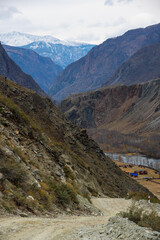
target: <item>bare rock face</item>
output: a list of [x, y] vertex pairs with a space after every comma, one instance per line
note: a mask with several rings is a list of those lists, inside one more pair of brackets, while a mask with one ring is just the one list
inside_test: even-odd
[[78, 93], [92, 90], [98, 88], [107, 83], [110, 78], [119, 67], [135, 53], [143, 47], [156, 43], [160, 42], [160, 23], [146, 28], [142, 28], [133, 30], [127, 32], [121, 36], [114, 38], [109, 39], [104, 42], [98, 46], [94, 47], [87, 55], [76, 62], [70, 65], [63, 71], [59, 75], [54, 82], [50, 90], [50, 94], [55, 100], [60, 101], [65, 98], [72, 93]]
[[18, 207], [22, 211], [30, 212], [34, 214], [50, 212], [54, 213], [68, 208], [72, 211], [82, 211], [91, 212], [88, 208], [82, 209], [77, 198], [78, 194], [89, 199], [92, 196], [103, 196], [105, 195], [118, 197], [127, 195], [128, 191], [148, 191], [130, 178], [117, 167], [103, 152], [93, 140], [89, 138], [85, 130], [75, 126], [69, 121], [65, 119], [61, 113], [52, 103], [49, 99], [44, 98], [32, 91], [24, 88], [0, 76], [0, 172], [1, 176], [0, 183], [0, 190], [2, 193], [0, 199], [0, 207], [14, 213]]

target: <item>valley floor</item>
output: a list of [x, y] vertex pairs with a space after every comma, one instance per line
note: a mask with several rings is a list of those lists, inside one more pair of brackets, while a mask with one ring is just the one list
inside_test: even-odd
[[74, 239], [73, 234], [78, 231], [78, 233], [82, 229], [87, 227], [93, 234], [98, 228], [99, 232], [107, 224], [110, 217], [115, 216], [118, 212], [126, 210], [131, 204], [131, 200], [122, 199], [120, 198], [116, 199], [104, 198], [96, 198], [92, 200], [93, 204], [103, 212], [103, 216], [60, 216], [56, 218], [52, 218], [30, 217], [26, 218], [17, 216], [18, 217], [0, 217], [0, 239], [3, 240], [46, 240], [55, 240], [70, 239]]
[[[160, 172], [147, 167], [141, 166], [142, 167], [133, 164], [120, 162], [118, 161], [113, 161], [117, 164], [116, 165], [120, 167], [122, 171], [127, 172], [130, 174], [132, 172], [139, 170], [147, 171], [147, 174], [143, 175], [137, 175], [139, 176], [134, 179], [136, 180], [142, 185], [148, 189], [150, 191], [159, 199], [160, 199]], [[131, 166], [133, 167], [130, 167]]]

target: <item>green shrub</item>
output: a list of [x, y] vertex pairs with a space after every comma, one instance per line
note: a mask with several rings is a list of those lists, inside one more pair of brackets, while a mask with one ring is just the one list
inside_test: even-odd
[[132, 221], [139, 225], [139, 226], [151, 228], [156, 231], [159, 231], [160, 233], [160, 217], [153, 211], [150, 213], [144, 213], [144, 210], [141, 208], [137, 208], [133, 205], [129, 210], [128, 212], [122, 212], [121, 215], [122, 217], [127, 218], [131, 221]]
[[77, 201], [76, 193], [71, 186], [70, 186], [66, 184], [59, 184], [55, 185], [54, 189], [57, 200], [58, 203], [64, 206], [70, 204], [70, 203], [74, 203], [78, 204], [78, 199]]
[[151, 228], [156, 231], [160, 232], [160, 217], [156, 214], [157, 213], [153, 211], [149, 214], [143, 214], [142, 218], [139, 224], [140, 226], [145, 227]]
[[2, 107], [0, 107], [0, 113], [3, 113], [4, 112], [4, 108]]
[[[129, 192], [128, 198], [130, 198], [131, 200], [131, 198], [137, 201], [142, 200], [140, 199], [148, 200], [148, 193], [144, 192]], [[160, 200], [158, 198], [154, 197], [150, 197], [150, 201], [153, 203], [159, 203], [160, 205]]]
[[21, 159], [23, 161], [24, 161], [26, 164], [28, 159], [27, 156], [20, 148], [16, 147], [15, 146], [13, 150], [14, 152], [14, 153], [18, 155]]
[[89, 186], [87, 188], [90, 193], [93, 195], [91, 196], [97, 197], [98, 195], [97, 189], [96, 191], [94, 188], [93, 188]]
[[27, 174], [25, 170], [23, 169], [22, 168], [19, 163], [16, 162], [12, 159], [6, 159], [2, 161], [1, 160], [0, 170], [1, 174], [2, 172], [6, 178], [12, 183], [18, 187], [24, 185], [22, 184], [26, 181], [27, 177]]
[[30, 128], [29, 134], [32, 135], [33, 138], [34, 134], [33, 130], [35, 130], [39, 137], [42, 138], [42, 135], [40, 127], [33, 121], [34, 120], [29, 117], [31, 116], [29, 116], [16, 104], [15, 104], [13, 100], [8, 97], [7, 97], [0, 92], [0, 103], [4, 104], [5, 105], [10, 109], [13, 114], [12, 114], [11, 118], [17, 122], [22, 123], [27, 123], [25, 124], [30, 125], [31, 129]]
[[74, 174], [73, 173], [69, 167], [67, 166], [66, 166], [63, 168], [66, 178], [71, 178], [69, 179], [74, 180], [75, 178]]

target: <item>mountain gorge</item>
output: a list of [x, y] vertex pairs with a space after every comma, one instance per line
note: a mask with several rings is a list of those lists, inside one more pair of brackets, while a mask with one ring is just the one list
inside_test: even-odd
[[135, 151], [142, 152], [151, 156], [158, 157], [160, 156], [159, 146], [160, 138], [160, 78], [146, 83], [128, 86], [125, 85], [112, 87], [105, 87], [91, 92], [78, 94], [73, 94], [61, 102], [60, 109], [64, 112], [66, 117], [70, 119], [73, 123], [86, 128], [90, 136], [100, 145], [102, 149], [106, 151], [135, 152]]
[[30, 75], [24, 73], [18, 65], [9, 57], [4, 49], [0, 43], [0, 74], [5, 77], [6, 77], [11, 80], [27, 88], [31, 89], [35, 91], [39, 94], [43, 96], [46, 96], [45, 92], [43, 91]]
[[78, 199], [94, 196], [124, 197], [130, 191], [148, 191], [120, 170], [102, 151], [94, 141], [88, 137], [85, 130], [77, 127], [67, 120], [48, 98], [42, 97], [33, 91], [20, 86], [13, 82], [8, 80], [1, 76], [0, 79], [0, 172], [0, 202], [1, 210], [6, 210], [12, 213], [22, 212], [24, 211], [36, 214], [50, 212], [57, 212], [61, 209], [65, 210], [69, 206], [72, 211], [89, 211], [84, 207], [80, 207]]
[[50, 94], [58, 101], [60, 101], [70, 94], [75, 93], [87, 91], [98, 88], [107, 83], [110, 78], [119, 67], [135, 53], [143, 47], [156, 43], [160, 42], [160, 23], [146, 28], [142, 28], [133, 30], [127, 32], [121, 36], [114, 38], [109, 39], [100, 45], [95, 47], [84, 57], [68, 66], [63, 72], [61, 72], [54, 82], [50, 90]]
[[15, 47], [4, 45], [3, 46], [9, 56], [22, 70], [24, 72], [27, 74], [31, 75], [38, 85], [47, 93], [51, 85], [56, 77], [62, 70], [62, 68], [54, 63], [50, 58], [44, 57], [41, 56], [34, 52], [34, 51], [18, 47]]

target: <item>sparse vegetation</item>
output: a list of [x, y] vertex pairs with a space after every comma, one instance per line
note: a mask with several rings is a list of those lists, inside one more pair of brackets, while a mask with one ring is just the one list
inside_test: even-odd
[[24, 185], [22, 184], [26, 181], [27, 177], [27, 172], [23, 169], [22, 168], [20, 164], [16, 162], [11, 158], [6, 158], [6, 159], [1, 161], [0, 170], [0, 172], [4, 175], [6, 179], [18, 187]]
[[[36, 124], [34, 122], [19, 106], [13, 102], [13, 100], [7, 97], [0, 92], [0, 103], [4, 104], [5, 105], [11, 110], [12, 114], [10, 116], [13, 120], [19, 123], [24, 123], [31, 127], [31, 129], [29, 131], [30, 137], [33, 137], [34, 134], [33, 131], [37, 131], [35, 132], [38, 133], [39, 137], [42, 138], [41, 130], [39, 126]], [[3, 107], [3, 111], [5, 114], [5, 111]]]
[[[148, 200], [148, 194], [145, 192], [129, 192], [128, 198], [131, 198], [137, 201], [142, 200], [140, 199]], [[154, 203], [159, 203], [160, 205], [160, 200], [158, 198], [151, 196], [150, 199], [151, 202]]]
[[15, 154], [16, 153], [21, 159], [23, 161], [24, 161], [26, 164], [28, 159], [27, 156], [20, 148], [16, 147], [15, 146], [13, 150]]
[[128, 218], [129, 220], [134, 222], [140, 226], [145, 227], [151, 228], [156, 231], [159, 231], [160, 233], [160, 217], [153, 211], [150, 213], [145, 213], [145, 211], [141, 208], [137, 208], [133, 205], [129, 210], [130, 211], [121, 213], [121, 216], [125, 218]]
[[67, 166], [66, 166], [63, 168], [66, 178], [71, 178], [69, 179], [74, 180], [75, 178], [74, 174], [73, 173], [69, 167]]
[[78, 204], [78, 201], [76, 195], [77, 195], [74, 189], [71, 185], [67, 184], [66, 184], [60, 183], [62, 184], [58, 184], [54, 185], [54, 189], [56, 197], [56, 199], [57, 203], [62, 205], [65, 206], [71, 203], [72, 202], [76, 204]]

